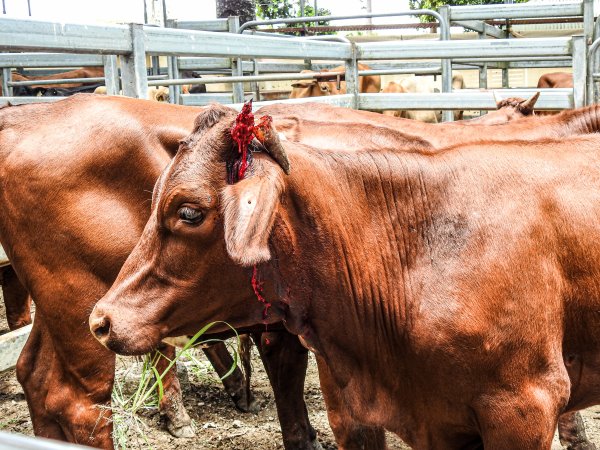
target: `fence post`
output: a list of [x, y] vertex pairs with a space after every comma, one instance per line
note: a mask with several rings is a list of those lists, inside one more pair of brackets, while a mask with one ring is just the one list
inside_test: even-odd
[[[244, 86], [242, 81], [237, 83], [233, 83], [233, 99], [234, 103], [244, 103]], [[242, 58], [237, 58], [232, 60], [232, 76], [243, 76]], [[240, 27], [238, 15], [232, 17], [228, 17], [228, 25], [230, 33], [237, 33]]]
[[573, 72], [573, 99], [575, 108], [581, 107], [586, 105], [586, 90], [587, 92], [586, 78], [588, 74], [586, 37], [583, 35], [577, 35], [572, 37], [572, 54], [573, 58], [572, 62]]
[[108, 95], [119, 95], [119, 76], [117, 64], [117, 59], [116, 55], [104, 55], [103, 58], [106, 93]]
[[[178, 61], [178, 56], [167, 56], [167, 70], [169, 79], [175, 79], [179, 78]], [[171, 85], [169, 88], [169, 103], [180, 104], [181, 85]], [[176, 21], [172, 19], [165, 20], [165, 28], [177, 28]]]
[[10, 82], [12, 77], [11, 68], [2, 68], [2, 95], [5, 96], [13, 96], [13, 88], [8, 86], [8, 82]]
[[[260, 92], [259, 83], [257, 82], [252, 82], [251, 85], [251, 89], [253, 92], [253, 97], [254, 101], [260, 101]], [[253, 75], [257, 75], [256, 76], [260, 75], [258, 59], [254, 59], [252, 60], [253, 66]]]
[[123, 94], [126, 96], [145, 99], [147, 97], [148, 83], [143, 25], [131, 23], [130, 26], [132, 45], [132, 53], [121, 58], [121, 67]]
[[351, 107], [354, 109], [360, 109], [359, 94], [358, 72], [357, 49], [356, 45], [353, 41], [351, 44], [351, 59], [345, 60], [345, 71], [346, 93], [352, 95]]
[[[487, 63], [484, 63], [478, 66], [479, 78], [479, 89], [487, 89], [488, 85], [487, 73], [488, 69]], [[488, 37], [484, 31], [483, 33], [478, 33], [478, 39], [485, 39]], [[479, 110], [480, 116], [487, 114], [487, 110]], [[485, 32], [485, 25], [484, 30]]]
[[[442, 85], [442, 93], [452, 93], [452, 61], [449, 59], [441, 59]], [[441, 40], [450, 40], [450, 7], [446, 5], [439, 8], [439, 12], [446, 26], [440, 26]], [[454, 114], [452, 110], [442, 110], [442, 122], [449, 122], [454, 120]]]
[[[600, 67], [600, 55], [598, 51], [593, 51], [595, 52], [589, 54], [588, 67], [588, 103], [591, 104], [597, 103], [597, 98], [598, 96], [596, 91], [597, 81], [594, 77], [594, 74], [597, 73]], [[598, 17], [595, 22], [594, 26], [593, 41], [594, 43], [600, 36], [600, 17]]]
[[[179, 79], [178, 58], [179, 57], [173, 56], [171, 57], [167, 57], [167, 70], [169, 79]], [[181, 85], [171, 85], [169, 88], [169, 103], [180, 104]]]
[[583, 0], [583, 31], [586, 38], [587, 44], [590, 45], [593, 39], [594, 29], [594, 21], [593, 0]]

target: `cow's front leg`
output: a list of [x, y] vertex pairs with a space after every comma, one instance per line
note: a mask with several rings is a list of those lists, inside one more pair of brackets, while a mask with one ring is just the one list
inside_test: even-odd
[[585, 429], [584, 423], [580, 413], [577, 411], [563, 414], [559, 417], [558, 426], [559, 436], [561, 444], [567, 448], [567, 450], [596, 450], [596, 446], [588, 440]]
[[6, 311], [6, 316], [9, 328], [13, 330], [20, 328], [31, 323], [31, 299], [28, 292], [18, 279], [16, 274], [11, 266], [7, 266], [0, 268], [0, 283], [2, 286], [3, 295]]
[[71, 333], [65, 329], [59, 331], [46, 326], [44, 317], [38, 312], [31, 334], [19, 359], [16, 367], [17, 377], [24, 390], [29, 408], [35, 435], [44, 437], [73, 442], [107, 450], [113, 450], [111, 411], [111, 395], [114, 378], [114, 367], [115, 355], [98, 344], [89, 333], [85, 333], [87, 326], [80, 329], [73, 327]]
[[[185, 408], [183, 401], [180, 382], [177, 376], [176, 364], [162, 377], [163, 390], [164, 394], [160, 402], [159, 408], [161, 413], [166, 419], [167, 430], [175, 437], [182, 438], [194, 437], [195, 433], [193, 428], [191, 419]], [[176, 355], [176, 349], [172, 345], [166, 344], [161, 344], [157, 351], [161, 354], [156, 356], [156, 360], [155, 367], [160, 375], [162, 374]]]
[[285, 331], [279, 332], [257, 333], [252, 336], [258, 348], [273, 390], [285, 448], [288, 450], [292, 449], [313, 450], [321, 448], [316, 436], [316, 432], [310, 423], [304, 397], [304, 384], [308, 362], [308, 352], [300, 343], [297, 337]]
[[[233, 372], [223, 379], [222, 381], [226, 391], [230, 396], [238, 409], [244, 412], [257, 412], [259, 408], [254, 399], [250, 390], [249, 381], [250, 375], [248, 369], [246, 378], [238, 366]], [[229, 372], [234, 363], [233, 359], [229, 353], [224, 343], [220, 342], [203, 348], [205, 355], [214, 368], [218, 375], [222, 377]], [[248, 337], [242, 334], [240, 337], [241, 344], [241, 357], [242, 361], [249, 358], [249, 354], [242, 354], [250, 351], [249, 347], [246, 343]]]

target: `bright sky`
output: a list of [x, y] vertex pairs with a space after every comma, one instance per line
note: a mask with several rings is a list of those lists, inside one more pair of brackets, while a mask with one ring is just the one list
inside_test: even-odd
[[[110, 23], [143, 22], [143, 10], [144, 0], [30, 0], [32, 14], [32, 18], [40, 20], [82, 23]], [[168, 17], [175, 19], [198, 20], [215, 18], [215, 0], [166, 0]], [[318, 0], [318, 8], [326, 8], [339, 15], [358, 14], [364, 11], [365, 0]], [[381, 13], [408, 10], [408, 0], [372, 0], [372, 8], [374, 13]], [[15, 17], [24, 18], [28, 17], [27, 0], [4, 0], [7, 17]], [[376, 23], [387, 23], [391, 20], [400, 20], [387, 18], [373, 21]], [[314, 0], [307, 0], [307, 3], [313, 4]]]

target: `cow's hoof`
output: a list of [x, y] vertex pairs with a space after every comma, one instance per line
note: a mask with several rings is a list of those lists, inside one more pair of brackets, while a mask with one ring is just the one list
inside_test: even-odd
[[323, 450], [323, 448], [318, 440], [318, 439], [315, 438], [312, 442], [312, 446], [314, 450]]
[[239, 396], [233, 395], [232, 399], [237, 409], [243, 412], [248, 413], [257, 413], [260, 411], [260, 407], [255, 399], [252, 397], [249, 402], [246, 395]]
[[168, 430], [171, 435], [177, 438], [190, 438], [196, 435], [195, 431], [192, 425], [185, 425], [177, 427], [170, 422], [166, 425]]
[[566, 450], [597, 450], [597, 447], [592, 443], [586, 440], [587, 441], [580, 442], [573, 445], [568, 446]]

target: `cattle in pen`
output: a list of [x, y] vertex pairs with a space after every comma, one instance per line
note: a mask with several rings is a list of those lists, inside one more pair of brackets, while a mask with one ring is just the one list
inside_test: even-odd
[[[536, 449], [550, 447], [559, 414], [599, 403], [597, 362], [600, 348], [597, 326], [600, 245], [595, 237], [600, 227], [600, 195], [597, 191], [600, 140], [595, 135], [556, 140], [493, 142], [460, 145], [437, 153], [404, 152], [382, 147], [375, 151], [340, 152], [323, 151], [280, 139], [267, 120], [256, 125], [263, 152], [251, 154], [232, 131], [247, 123], [232, 109], [214, 106], [197, 117], [194, 133], [184, 140], [177, 155], [161, 176], [154, 194], [152, 213], [141, 237], [108, 293], [98, 302], [90, 318], [91, 330], [105, 346], [123, 354], [141, 354], [172, 333], [191, 332], [197, 324], [222, 319], [239, 327], [283, 321], [327, 365], [338, 399], [358, 422], [394, 431], [414, 448], [475, 447]], [[131, 314], [143, 307], [144, 316]]]
[[[60, 318], [49, 316], [45, 322], [56, 329], [69, 328], [52, 346], [52, 337], [33, 329], [40, 340], [28, 347], [19, 370], [35, 378], [41, 371], [49, 381], [61, 370], [69, 370], [70, 358], [76, 358], [78, 363], [95, 364], [99, 378], [113, 376], [106, 360], [99, 359], [94, 347], [71, 347], [64, 368], [54, 368], [45, 374], [45, 365], [35, 365], [35, 349], [44, 348], [47, 352], [58, 351], [72, 339], [86, 340], [77, 327], [87, 306], [103, 293], [114, 276], [147, 215], [142, 205], [159, 171], [177, 149], [178, 141], [191, 131], [194, 118], [200, 110], [124, 98], [108, 98], [92, 96], [77, 96], [53, 105], [32, 105], [1, 110], [0, 118], [0, 143], [3, 155], [12, 155], [1, 163], [4, 180], [13, 179], [3, 185], [4, 204], [13, 205], [0, 219], [0, 235], [2, 242], [11, 252], [17, 268], [29, 287], [41, 296], [39, 301]], [[339, 134], [329, 134], [329, 140], [320, 140], [323, 147], [350, 151], [362, 124], [381, 125], [380, 129], [371, 127], [371, 133], [378, 134], [401, 149], [410, 144], [424, 151], [433, 151], [423, 139], [404, 135], [387, 126], [415, 125], [414, 121], [386, 118], [378, 114], [317, 105], [274, 105], [269, 107], [276, 124], [305, 117], [316, 119], [296, 122], [301, 129], [290, 130], [288, 138], [307, 142], [328, 130], [323, 126], [337, 121]], [[302, 364], [286, 370], [275, 360], [269, 365], [284, 380], [280, 387], [289, 394], [277, 403], [294, 411], [303, 411], [302, 407], [293, 407], [291, 392], [296, 392], [287, 383], [302, 383], [296, 377], [303, 374]], [[461, 127], [457, 124], [429, 125], [418, 133], [439, 139], [455, 140], [453, 129]], [[49, 282], [39, 263], [64, 279], [74, 268], [83, 277], [68, 286]], [[100, 443], [107, 429], [96, 427], [95, 416], [83, 416], [78, 419], [77, 431], [83, 434], [93, 428]], [[78, 211], [93, 212], [86, 208], [88, 195], [103, 200], [93, 208], [94, 221], [86, 220], [86, 230], [80, 228], [82, 217]], [[67, 385], [73, 407], [80, 407], [84, 392], [75, 378]], [[315, 438], [303, 419], [288, 415], [289, 426], [306, 436]], [[55, 186], [62, 183], [71, 186], [74, 203], [68, 199], [57, 201]], [[36, 413], [52, 420], [55, 409], [40, 411], [33, 409], [34, 423], [39, 423]], [[73, 430], [69, 415], [62, 413], [59, 429]], [[496, 127], [479, 129], [456, 137], [460, 139], [492, 131]], [[24, 212], [44, 205], [45, 215], [32, 217]], [[284, 344], [297, 353], [297, 342], [283, 336]], [[86, 252], [70, 248], [69, 242], [82, 242]], [[122, 193], [123, 198], [110, 204], [115, 189]], [[46, 151], [43, 159], [28, 157], [42, 150]], [[48, 436], [48, 431], [35, 425], [36, 433]], [[55, 303], [55, 298], [71, 298], [71, 302]], [[23, 189], [36, 192], [36, 196], [23, 196]], [[585, 122], [573, 120], [573, 124], [565, 123], [574, 133], [574, 124]], [[288, 445], [303, 436], [291, 435]], [[84, 179], [94, 183], [88, 191]], [[277, 349], [272, 336], [269, 349]], [[505, 136], [510, 133], [510, 127], [498, 134]], [[60, 190], [60, 195], [71, 195], [69, 190]], [[49, 241], [38, 241], [44, 237], [56, 236]], [[112, 169], [99, 173], [98, 166]], [[21, 245], [28, 242], [38, 242], [37, 246]], [[70, 308], [71, 304], [80, 304], [81, 308]], [[389, 141], [393, 135], [402, 141]], [[31, 177], [31, 182], [25, 182], [24, 176]], [[28, 136], [22, 142], [17, 136]], [[76, 195], [82, 189], [88, 194]], [[32, 181], [46, 179], [43, 184]], [[284, 441], [288, 439], [284, 425]], [[35, 162], [35, 171], [28, 165]], [[53, 288], [46, 293], [45, 285]], [[18, 198], [17, 202], [5, 199]]]

